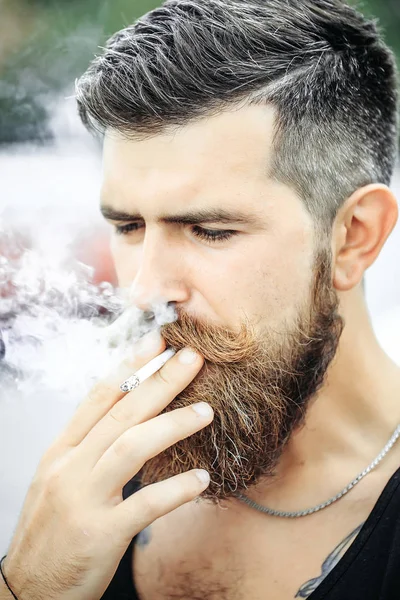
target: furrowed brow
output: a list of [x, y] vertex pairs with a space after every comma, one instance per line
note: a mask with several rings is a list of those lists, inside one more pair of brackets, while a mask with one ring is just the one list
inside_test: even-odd
[[122, 211], [117, 210], [107, 205], [103, 205], [99, 208], [104, 218], [111, 221], [129, 221], [129, 222], [141, 220], [142, 217], [139, 213], [135, 214], [129, 213]]
[[204, 209], [189, 211], [180, 215], [162, 216], [159, 220], [165, 223], [182, 224], [195, 225], [203, 223], [240, 224], [253, 224], [258, 223], [257, 218], [253, 215], [239, 211], [216, 208], [212, 208], [210, 209]]
[[[219, 208], [204, 209], [189, 211], [185, 213], [176, 215], [162, 215], [156, 220], [160, 223], [172, 224], [195, 225], [203, 223], [239, 224], [246, 225], [259, 224], [259, 220], [255, 215], [246, 213], [239, 211], [231, 211]], [[116, 210], [109, 206], [103, 204], [101, 211], [105, 219], [115, 221], [131, 222], [144, 219], [140, 213], [134, 214]]]

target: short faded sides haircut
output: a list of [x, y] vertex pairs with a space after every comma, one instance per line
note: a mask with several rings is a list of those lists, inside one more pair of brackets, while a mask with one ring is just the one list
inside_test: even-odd
[[276, 107], [276, 116], [273, 143], [273, 159], [267, 175], [292, 187], [302, 199], [310, 213], [324, 229], [329, 230], [340, 206], [356, 189], [371, 183], [390, 184], [397, 155], [398, 125], [398, 82], [394, 55], [384, 42], [376, 20], [369, 20], [353, 8], [338, 0], [167, 0], [164, 4], [111, 37], [103, 54], [96, 57], [76, 85], [78, 106], [82, 120], [88, 127], [103, 131], [110, 128], [134, 139], [145, 138], [220, 112], [247, 104], [267, 104]]

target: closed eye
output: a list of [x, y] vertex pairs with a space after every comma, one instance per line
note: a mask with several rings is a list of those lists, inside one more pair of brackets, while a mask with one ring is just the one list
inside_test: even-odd
[[[207, 229], [196, 225], [191, 227], [192, 233], [195, 237], [199, 238], [211, 243], [216, 243], [230, 239], [239, 233], [238, 231], [230, 230]], [[116, 235], [126, 236], [133, 232], [135, 232], [144, 227], [143, 223], [137, 222], [133, 222], [127, 224], [115, 226]]]
[[192, 231], [195, 236], [201, 239], [211, 242], [225, 241], [232, 238], [239, 233], [238, 231], [228, 230], [217, 230], [207, 229], [197, 226], [193, 226]]
[[130, 223], [122, 225], [115, 225], [115, 230], [117, 235], [123, 235], [121, 236], [127, 235], [132, 232], [140, 229], [140, 223], [136, 222], [132, 222], [134, 223]]

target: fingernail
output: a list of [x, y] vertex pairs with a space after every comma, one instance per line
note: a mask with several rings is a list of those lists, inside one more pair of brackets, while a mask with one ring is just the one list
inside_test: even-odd
[[194, 351], [188, 348], [185, 348], [179, 355], [179, 363], [187, 365], [195, 363], [198, 357], [198, 354]]
[[196, 470], [196, 475], [200, 482], [205, 485], [206, 484], [208, 485], [210, 482], [210, 477], [209, 473], [205, 470], [201, 469], [197, 469], [199, 470]]
[[201, 416], [206, 417], [210, 417], [213, 413], [213, 411], [210, 405], [204, 402], [200, 402], [193, 405], [192, 406], [193, 410]]

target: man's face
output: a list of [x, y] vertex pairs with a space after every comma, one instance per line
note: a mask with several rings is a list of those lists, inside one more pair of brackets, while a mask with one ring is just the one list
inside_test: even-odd
[[[285, 322], [291, 323], [309, 291], [313, 275], [314, 242], [312, 221], [303, 204], [290, 188], [267, 178], [266, 174], [271, 155], [273, 111], [263, 107], [247, 107], [198, 122], [168, 135], [158, 135], [144, 141], [126, 141], [115, 136], [107, 135], [104, 147], [104, 183], [102, 191], [102, 203], [124, 213], [137, 215], [138, 219], [124, 222], [118, 219], [112, 222], [116, 226], [125, 226], [125, 234], [113, 234], [112, 247], [119, 283], [122, 287], [134, 285], [137, 291], [137, 304], [145, 309], [155, 297], [177, 303], [186, 313], [227, 327], [236, 328], [245, 315], [258, 324], [278, 327]], [[180, 224], [159, 222], [162, 217], [184, 216], [203, 211], [227, 211], [234, 219], [228, 223], [210, 217], [198, 224]], [[226, 234], [227, 238], [213, 241], [200, 237], [205, 230], [220, 237]]]
[[273, 111], [262, 107], [246, 107], [192, 124], [173, 133], [158, 135], [143, 141], [127, 141], [109, 134], [105, 139], [104, 160], [103, 212], [116, 227], [111, 246], [121, 287], [134, 287], [136, 304], [146, 311], [155, 299], [175, 303], [179, 319], [162, 330], [167, 343], [177, 349], [187, 344], [199, 350], [207, 360], [200, 374], [170, 405], [167, 410], [201, 400], [209, 401], [215, 412], [214, 421], [209, 427], [148, 462], [142, 472], [143, 483], [150, 483], [190, 468], [201, 467], [210, 470], [212, 482], [206, 493], [211, 499], [226, 497], [257, 482], [260, 477], [272, 474], [284, 446], [294, 429], [304, 421], [305, 409], [317, 390], [336, 351], [342, 325], [337, 310], [337, 297], [331, 285], [329, 248], [314, 238], [313, 223], [302, 202], [289, 187], [267, 178], [273, 131]]

